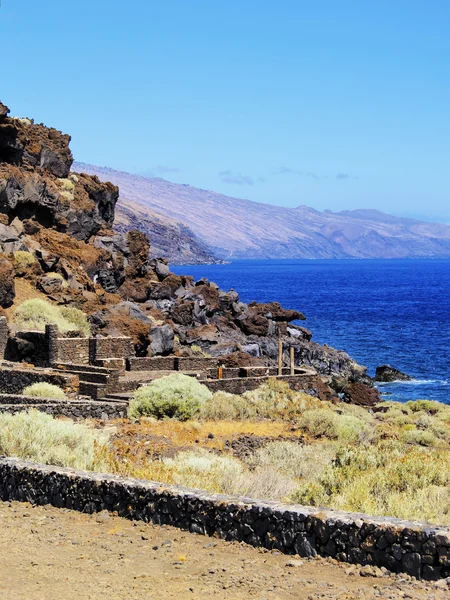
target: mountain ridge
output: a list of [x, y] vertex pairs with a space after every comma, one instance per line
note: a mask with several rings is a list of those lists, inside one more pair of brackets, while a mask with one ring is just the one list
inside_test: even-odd
[[322, 212], [304, 205], [293, 208], [277, 206], [228, 196], [188, 185], [169, 182], [161, 178], [151, 178], [84, 163], [75, 163], [75, 169], [112, 181], [121, 188], [121, 201], [118, 206], [119, 220], [123, 211], [136, 211], [143, 215], [148, 211], [175, 221], [187, 228], [202, 247], [221, 259], [345, 258], [450, 258], [450, 225], [394, 216], [375, 209], [360, 209], [335, 212], [327, 210]]

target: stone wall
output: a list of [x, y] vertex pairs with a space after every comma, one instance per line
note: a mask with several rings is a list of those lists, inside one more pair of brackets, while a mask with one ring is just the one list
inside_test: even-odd
[[157, 371], [166, 370], [170, 371], [175, 370], [175, 363], [176, 357], [172, 356], [168, 356], [166, 357], [133, 357], [129, 358], [128, 363], [128, 367], [130, 371]]
[[416, 577], [434, 579], [450, 576], [450, 530], [397, 519], [325, 510], [295, 505], [279, 504], [246, 498], [211, 494], [168, 485], [35, 464], [11, 458], [0, 458], [0, 498], [4, 501], [14, 500], [30, 501], [39, 505], [51, 504], [57, 507], [92, 513], [103, 510], [117, 511], [119, 515], [131, 519], [175, 526], [193, 532], [246, 543], [301, 556], [322, 555], [353, 563], [383, 566], [394, 572], [406, 572]]
[[94, 350], [90, 360], [94, 362], [98, 360], [110, 358], [128, 358], [134, 356], [134, 344], [132, 338], [128, 337], [107, 337], [103, 338], [93, 338]]
[[79, 379], [77, 375], [73, 374], [67, 374], [49, 369], [33, 368], [20, 368], [19, 363], [3, 363], [0, 367], [0, 392], [10, 394], [20, 394], [24, 388], [35, 383], [42, 382], [46, 382], [56, 385], [61, 388], [67, 393], [77, 393], [79, 389]]
[[72, 401], [65, 401], [49, 399], [40, 399], [17, 395], [13, 396], [3, 395], [0, 396], [0, 413], [14, 414], [25, 411], [31, 408], [56, 417], [63, 416], [75, 419], [98, 419], [107, 420], [127, 417], [127, 404], [122, 402], [90, 401], [86, 400]]
[[58, 338], [57, 341], [58, 362], [71, 362], [77, 364], [89, 364], [90, 360], [90, 338]]
[[190, 357], [162, 356], [160, 357], [133, 357], [128, 360], [128, 366], [131, 371], [173, 370], [178, 371], [206, 371], [212, 368], [218, 364], [217, 359], [204, 357]]
[[9, 334], [9, 330], [7, 321], [6, 317], [0, 317], [0, 360], [5, 359], [5, 353], [8, 342]]
[[[239, 395], [256, 388], [269, 379], [269, 376], [258, 376], [256, 377], [236, 377], [232, 378], [226, 377], [222, 379], [207, 379], [202, 381], [212, 392], [221, 391]], [[331, 399], [329, 389], [322, 381], [320, 376], [311, 374], [301, 374], [297, 375], [287, 375], [277, 376], [276, 379], [288, 383], [291, 389], [304, 392], [310, 395], [318, 397], [323, 400], [327, 400]]]

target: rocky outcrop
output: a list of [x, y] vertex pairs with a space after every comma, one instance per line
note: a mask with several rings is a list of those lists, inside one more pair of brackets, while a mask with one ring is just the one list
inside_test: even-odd
[[12, 305], [15, 297], [14, 269], [9, 261], [3, 258], [0, 258], [0, 307], [7, 308]]
[[68, 176], [73, 160], [72, 154], [69, 148], [70, 136], [66, 135], [55, 129], [35, 124], [33, 120], [7, 117], [9, 109], [2, 103], [0, 109], [0, 161], [31, 169], [42, 169], [57, 177], [64, 178]]
[[388, 383], [396, 381], [411, 381], [413, 378], [408, 375], [389, 365], [383, 365], [376, 368], [376, 374], [374, 380], [377, 382], [384, 382]]
[[103, 229], [109, 229], [113, 224], [115, 207], [118, 197], [118, 188], [110, 183], [103, 183], [96, 177], [85, 174], [69, 175], [73, 159], [69, 146], [70, 137], [52, 128], [35, 124], [32, 120], [7, 117], [8, 109], [2, 104], [0, 110], [0, 213], [6, 215], [10, 224], [16, 217], [21, 221], [32, 220], [39, 226], [50, 228], [69, 234], [79, 240], [87, 241], [94, 235]]

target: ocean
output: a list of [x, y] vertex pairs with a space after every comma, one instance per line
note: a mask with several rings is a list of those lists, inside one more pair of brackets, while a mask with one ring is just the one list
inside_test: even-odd
[[401, 401], [423, 398], [437, 400], [450, 404], [450, 259], [418, 259], [414, 260], [288, 260], [238, 261], [223, 265], [179, 266], [170, 268], [176, 273], [193, 275], [195, 279], [206, 277], [226, 290], [234, 288], [245, 303], [254, 300], [259, 302], [278, 301], [285, 307], [302, 311], [308, 319], [301, 324], [313, 332], [313, 340], [344, 350], [360, 363], [367, 366], [369, 375], [374, 375], [376, 367], [383, 364], [389, 364], [414, 377], [414, 382], [383, 384], [378, 388], [385, 399]]

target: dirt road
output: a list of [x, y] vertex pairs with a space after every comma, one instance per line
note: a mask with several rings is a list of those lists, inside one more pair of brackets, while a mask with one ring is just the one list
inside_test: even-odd
[[167, 527], [157, 527], [110, 516], [104, 513], [91, 516], [49, 507], [33, 507], [26, 503], [0, 503], [0, 599], [5, 600], [75, 600], [196, 599], [214, 598], [240, 600], [288, 600], [400, 598], [439, 600], [450, 597], [450, 588], [444, 580], [437, 584], [412, 581], [406, 576], [390, 576], [377, 569], [375, 578], [366, 572], [372, 568], [360, 568], [321, 559], [305, 561], [235, 543], [229, 543], [191, 534]]

